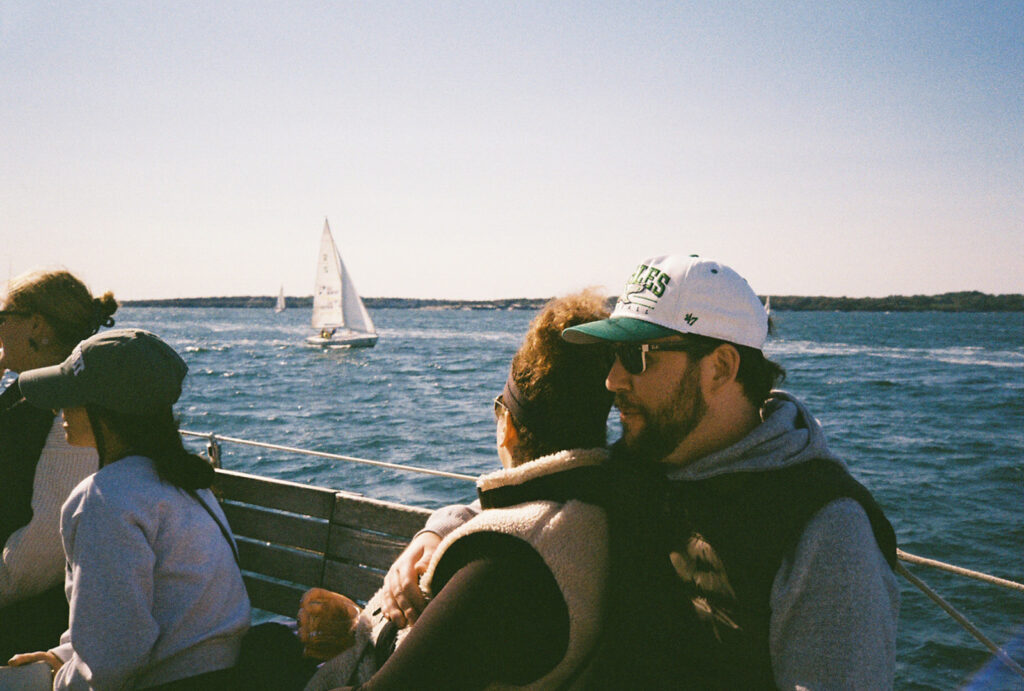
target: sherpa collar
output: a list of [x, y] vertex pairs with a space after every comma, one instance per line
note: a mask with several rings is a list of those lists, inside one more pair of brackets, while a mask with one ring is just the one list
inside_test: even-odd
[[480, 477], [477, 481], [477, 488], [481, 503], [485, 509], [539, 499], [562, 500], [588, 497], [596, 485], [591, 479], [608, 458], [608, 452], [605, 448], [567, 450], [539, 458], [514, 468], [500, 470]]

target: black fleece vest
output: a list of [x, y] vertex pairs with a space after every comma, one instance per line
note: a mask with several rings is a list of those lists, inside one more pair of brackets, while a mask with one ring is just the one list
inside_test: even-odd
[[768, 644], [770, 589], [783, 558], [792, 554], [808, 520], [829, 502], [846, 496], [857, 501], [867, 512], [878, 545], [891, 567], [896, 561], [894, 531], [870, 493], [835, 462], [817, 460], [776, 471], [729, 474], [701, 481], [669, 482], [651, 476], [623, 482], [621, 495], [633, 498], [613, 502], [610, 512], [611, 573], [606, 633], [594, 659], [589, 688], [699, 689], [775, 689]]
[[609, 523], [609, 593], [601, 638], [576, 681], [591, 689], [775, 689], [768, 644], [770, 590], [783, 558], [792, 555], [808, 521], [829, 502], [841, 498], [854, 498], [866, 511], [878, 545], [890, 566], [896, 564], [896, 541], [892, 527], [868, 491], [837, 463], [820, 459], [773, 471], [728, 474], [706, 480], [683, 482], [666, 480], [663, 467], [630, 463], [618, 445], [612, 466], [580, 468], [481, 494], [484, 509], [543, 498], [558, 501], [577, 499], [606, 507]]
[[55, 417], [51, 411], [35, 408], [21, 397], [20, 390], [15, 382], [0, 394], [0, 495], [3, 499], [0, 503], [0, 548], [4, 544], [12, 532], [29, 523], [32, 517], [31, 502], [36, 465]]

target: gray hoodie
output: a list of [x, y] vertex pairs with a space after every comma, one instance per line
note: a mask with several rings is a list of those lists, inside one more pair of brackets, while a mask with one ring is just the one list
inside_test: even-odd
[[[250, 605], [241, 574], [227, 541], [209, 514], [186, 492], [160, 479], [152, 459], [132, 455], [110, 464], [79, 483], [62, 508], [61, 535], [68, 560], [66, 588], [70, 605], [70, 626], [52, 652], [64, 662], [54, 678], [54, 691], [102, 691], [108, 689], [144, 688], [235, 665], [242, 638], [249, 626]], [[199, 490], [197, 494], [226, 526], [227, 522], [210, 490]]]
[[[791, 558], [785, 558], [774, 580], [770, 603], [771, 611], [769, 645], [776, 684], [781, 689], [892, 689], [895, 669], [895, 645], [899, 606], [899, 586], [877, 545], [864, 509], [853, 499], [841, 498], [826, 505], [808, 523]], [[829, 449], [819, 423], [796, 398], [783, 391], [774, 391], [762, 410], [762, 423], [738, 443], [681, 467], [671, 467], [666, 476], [671, 480], [686, 481], [704, 479], [728, 473], [770, 471], [820, 458], [844, 465]], [[432, 515], [423, 529], [444, 536], [480, 511], [478, 502], [470, 505], [442, 508]]]

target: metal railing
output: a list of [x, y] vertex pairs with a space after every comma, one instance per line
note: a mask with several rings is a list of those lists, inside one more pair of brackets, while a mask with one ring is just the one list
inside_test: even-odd
[[305, 455], [410, 472], [448, 478], [475, 482], [476, 476], [422, 468], [330, 453], [236, 438], [209, 433], [203, 433], [181, 430], [182, 435], [207, 439], [207, 451], [215, 466], [219, 467], [220, 454], [219, 443], [224, 442]]

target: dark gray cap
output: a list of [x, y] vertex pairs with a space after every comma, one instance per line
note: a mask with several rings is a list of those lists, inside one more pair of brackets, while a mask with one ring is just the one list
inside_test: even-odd
[[152, 414], [174, 404], [180, 396], [182, 382], [188, 366], [173, 349], [154, 334], [140, 329], [116, 329], [99, 333], [79, 343], [63, 364], [26, 371], [20, 374], [18, 381], [22, 395], [36, 407], [54, 409], [96, 405], [127, 414]]

